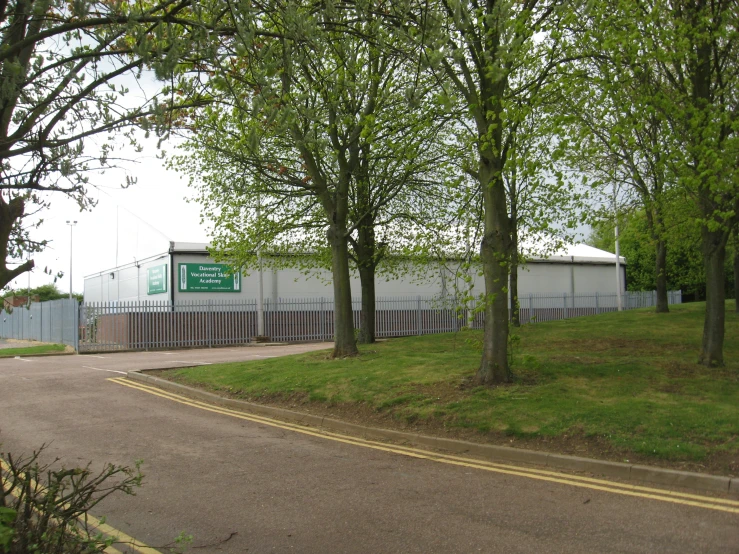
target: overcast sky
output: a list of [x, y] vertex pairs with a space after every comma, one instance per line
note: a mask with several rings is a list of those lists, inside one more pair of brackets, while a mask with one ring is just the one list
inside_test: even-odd
[[[78, 221], [73, 230], [73, 292], [83, 293], [85, 276], [167, 251], [170, 241], [185, 242], [208, 242], [207, 228], [200, 224], [200, 205], [196, 202], [186, 202], [195, 192], [178, 172], [164, 168], [164, 162], [157, 158], [156, 139], [146, 141], [143, 153], [128, 152], [127, 156], [136, 161], [120, 162], [120, 169], [107, 170], [104, 174], [91, 174], [89, 194], [99, 202], [91, 211], [80, 212], [76, 204], [61, 194], [52, 196], [52, 206], [42, 214], [44, 221], [41, 227], [32, 234], [37, 239], [47, 238], [51, 241], [49, 247], [42, 253], [35, 255], [36, 269], [29, 275], [25, 274], [11, 283], [11, 287], [17, 289], [36, 286], [53, 282], [53, 277], [42, 271], [47, 266], [54, 274], [61, 270], [65, 275], [56, 282], [59, 290], [69, 291], [70, 231], [67, 220]], [[127, 173], [137, 178], [137, 183], [125, 189], [121, 187]], [[176, 150], [174, 142], [162, 146], [166, 152], [172, 153]], [[588, 233], [584, 227], [580, 232]]]
[[[42, 273], [46, 266], [55, 272], [63, 270], [64, 276], [56, 282], [61, 291], [69, 291], [70, 228], [65, 222], [70, 220], [78, 222], [73, 231], [73, 292], [83, 292], [84, 276], [165, 251], [169, 248], [169, 241], [207, 242], [206, 230], [200, 224], [200, 211], [197, 203], [187, 203], [184, 198], [191, 195], [191, 190], [177, 172], [166, 169], [157, 157], [156, 140], [149, 140], [143, 153], [128, 153], [136, 162], [121, 162], [122, 168], [139, 181], [127, 189], [121, 189], [126, 174], [123, 169], [91, 175], [90, 195], [99, 202], [91, 211], [81, 212], [76, 204], [61, 194], [51, 196], [52, 206], [41, 215], [44, 220], [41, 228], [32, 232], [36, 239], [46, 238], [52, 240], [45, 252], [35, 255], [36, 268], [30, 276], [30, 287], [53, 282], [53, 277]], [[11, 288], [27, 288], [29, 279], [25, 273], [11, 284]], [[175, 145], [165, 145], [164, 150], [173, 151]]]
[[[99, 202], [91, 211], [80, 212], [78, 205], [61, 194], [50, 195], [51, 207], [38, 215], [44, 220], [41, 227], [31, 234], [37, 240], [47, 239], [51, 241], [46, 251], [33, 256], [36, 267], [30, 275], [24, 274], [10, 284], [10, 288], [34, 287], [53, 282], [57, 272], [64, 271], [64, 276], [56, 282], [60, 290], [69, 292], [70, 244], [70, 228], [65, 221], [78, 221], [73, 230], [73, 246], [72, 287], [74, 292], [82, 293], [85, 276], [166, 251], [170, 241], [187, 242], [207, 242], [207, 233], [200, 223], [199, 204], [184, 201], [192, 192], [178, 172], [165, 169], [163, 160], [158, 159], [157, 138], [143, 139], [143, 133], [137, 133], [144, 152], [137, 152], [128, 145], [128, 139], [122, 136], [117, 139], [115, 156], [128, 160], [115, 163], [116, 169], [107, 169], [105, 173], [90, 172], [89, 195]], [[131, 108], [144, 104], [159, 91], [161, 85], [149, 71], [140, 76], [126, 74], [115, 79], [114, 83], [128, 87], [129, 93], [119, 99], [120, 105]], [[85, 153], [95, 155], [106, 136], [98, 135], [85, 139]], [[124, 190], [121, 185], [126, 182], [126, 174], [135, 177], [138, 183]], [[176, 149], [175, 141], [162, 144], [162, 150], [173, 154]], [[53, 276], [43, 273], [46, 267], [52, 270]]]
[[[158, 159], [157, 141], [153, 138], [142, 142], [145, 148], [141, 154], [125, 148], [118, 154], [132, 160], [118, 163], [119, 169], [110, 169], [103, 173], [90, 173], [89, 193], [98, 203], [92, 210], [81, 212], [76, 204], [61, 194], [51, 195], [52, 206], [39, 215], [44, 221], [40, 228], [33, 231], [32, 237], [37, 240], [47, 239], [51, 242], [45, 251], [34, 256], [36, 267], [31, 274], [23, 274], [8, 286], [18, 289], [37, 286], [53, 282], [54, 277], [43, 272], [47, 267], [55, 274], [61, 270], [65, 275], [56, 282], [60, 290], [69, 292], [70, 242], [70, 227], [66, 224], [66, 220], [77, 221], [73, 229], [73, 247], [72, 288], [75, 293], [82, 293], [85, 276], [167, 251], [170, 241], [185, 242], [208, 242], [207, 228], [200, 224], [200, 207], [198, 203], [185, 201], [195, 193], [177, 171], [165, 169], [163, 160]], [[120, 80], [131, 88], [131, 93], [125, 102], [135, 104], [158, 90], [158, 85], [150, 75], [134, 80], [130, 75]], [[125, 189], [120, 186], [126, 182], [126, 173], [136, 178], [138, 183]], [[96, 152], [96, 139], [86, 140], [85, 152]], [[161, 146], [168, 153], [175, 153], [176, 143], [170, 142]], [[583, 235], [587, 234], [588, 228], [577, 229]], [[121, 137], [118, 142], [126, 145], [127, 139]]]

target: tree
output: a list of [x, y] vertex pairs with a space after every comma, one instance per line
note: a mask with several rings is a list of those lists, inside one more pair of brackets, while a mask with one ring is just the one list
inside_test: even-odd
[[509, 382], [511, 378], [508, 361], [509, 316], [507, 286], [511, 254], [512, 234], [503, 175], [510, 149], [523, 116], [519, 107], [536, 102], [542, 89], [553, 77], [562, 60], [561, 42], [566, 33], [563, 24], [569, 13], [568, 6], [555, 1], [526, 0], [522, 2], [468, 2], [452, 0], [442, 0], [432, 3], [420, 3], [417, 11], [399, 11], [396, 17], [398, 28], [407, 29], [405, 37], [421, 49], [431, 71], [449, 80], [473, 123], [471, 144], [477, 159], [473, 172], [479, 184], [483, 214], [483, 236], [479, 248], [485, 283], [484, 311], [485, 317], [482, 360], [475, 378], [477, 383], [488, 385]]
[[[739, 148], [739, 63], [739, 11], [735, 0], [640, 0], [636, 2], [615, 0], [594, 5], [592, 27], [607, 55], [627, 57], [636, 65], [653, 69], [659, 74], [653, 91], [634, 100], [641, 106], [651, 105], [671, 130], [663, 145], [663, 153], [670, 172], [675, 175], [676, 184], [696, 205], [701, 232], [701, 246], [706, 282], [706, 307], [700, 363], [709, 366], [722, 365], [725, 324], [725, 263], [727, 243], [739, 215], [739, 176], [736, 161]], [[632, 41], [633, 36], [641, 37], [641, 41]]]
[[453, 126], [453, 116], [442, 103], [436, 83], [428, 82], [427, 76], [408, 73], [411, 68], [401, 62], [382, 88], [380, 101], [374, 117], [369, 121], [359, 139], [359, 163], [350, 191], [350, 220], [357, 231], [349, 237], [353, 259], [360, 277], [362, 303], [359, 336], [359, 343], [373, 343], [375, 339], [375, 276], [379, 266], [387, 272], [409, 270], [398, 266], [404, 262], [388, 254], [399, 254], [409, 250], [414, 254], [428, 250], [431, 245], [423, 239], [429, 235], [421, 232], [414, 233], [412, 248], [408, 248], [409, 227], [418, 231], [441, 227], [453, 219], [455, 178], [451, 164], [457, 138], [449, 131]]
[[578, 64], [579, 78], [574, 79], [569, 102], [562, 104], [562, 109], [571, 115], [565, 132], [567, 148], [563, 152], [570, 165], [590, 176], [600, 187], [606, 211], [615, 210], [616, 189], [620, 190], [619, 201], [636, 202], [643, 208], [649, 232], [648, 240], [653, 246], [657, 299], [655, 312], [668, 312], [667, 283], [668, 279], [666, 263], [668, 251], [664, 218], [670, 195], [674, 193], [675, 176], [666, 162], [664, 147], [671, 131], [653, 101], [660, 86], [660, 78], [653, 64], [646, 60], [636, 60], [627, 53], [603, 51], [601, 34], [597, 31], [590, 39], [593, 43], [582, 45], [584, 56]]
[[572, 232], [585, 217], [585, 202], [588, 196], [585, 183], [577, 183], [575, 177], [555, 159], [552, 146], [557, 146], [558, 117], [553, 117], [550, 106], [543, 105], [540, 110], [529, 107], [529, 112], [521, 122], [512, 141], [504, 169], [504, 181], [508, 199], [511, 235], [511, 250], [509, 286], [512, 309], [511, 322], [514, 326], [520, 326], [518, 302], [518, 267], [530, 256], [546, 257], [566, 243], [572, 243], [575, 239]]
[[446, 169], [451, 132], [446, 124], [450, 117], [434, 82], [408, 65], [404, 56], [387, 43], [381, 21], [365, 8], [344, 6], [314, 14], [310, 3], [292, 2], [272, 9], [228, 12], [239, 32], [218, 46], [219, 55], [206, 67], [215, 77], [208, 83], [217, 102], [203, 111], [204, 117], [193, 113], [190, 126], [197, 134], [185, 145], [195, 156], [179, 156], [171, 164], [189, 173], [199, 191], [206, 218], [214, 221], [213, 243], [217, 254], [238, 267], [254, 266], [257, 252], [278, 253], [268, 263], [300, 265], [305, 270], [325, 263], [333, 272], [336, 344], [335, 356], [355, 354], [348, 268], [358, 269], [362, 292], [362, 313], [359, 342], [374, 342], [375, 276], [378, 266], [387, 271], [401, 270], [386, 253], [403, 248], [408, 223], [418, 227], [440, 219], [449, 204]]
[[739, 313], [739, 228], [735, 228], [734, 233], [734, 262], [733, 266], [734, 286], [735, 309], [736, 313]]
[[[126, 94], [125, 77], [137, 78], [145, 68], [152, 68], [159, 78], [170, 74], [187, 38], [189, 24], [184, 17], [191, 3], [187, 0], [162, 0], [150, 3], [94, 1], [69, 3], [58, 0], [11, 0], [0, 2], [0, 70], [2, 85], [0, 89], [0, 286], [4, 287], [13, 279], [35, 267], [30, 255], [43, 249], [48, 241], [31, 238], [27, 222], [31, 216], [49, 207], [50, 193], [64, 194], [76, 201], [82, 211], [94, 204], [87, 191], [90, 170], [108, 165], [114, 153], [116, 133], [135, 124], [157, 129], [166, 122], [165, 114], [181, 105], [188, 105], [189, 100], [160, 99], [166, 94], [164, 90], [143, 102], [123, 100]], [[85, 152], [85, 140], [96, 135], [105, 135], [109, 140], [97, 153]], [[12, 269], [7, 264], [28, 257], [27, 261]]]
[[[367, 9], [343, 6], [315, 12], [309, 3], [291, 2], [262, 11], [238, 8], [229, 11], [236, 33], [218, 45], [218, 56], [207, 65], [214, 77], [208, 84], [217, 102], [192, 121], [197, 135], [185, 146], [197, 155], [193, 158], [181, 157], [173, 163], [194, 176], [200, 175], [206, 215], [216, 219], [214, 243], [221, 255], [240, 268], [254, 261], [255, 253], [269, 250], [293, 255], [300, 249], [315, 256], [329, 250], [334, 292], [335, 357], [357, 354], [351, 301], [349, 243], [353, 246], [362, 283], [367, 329], [374, 328], [374, 268], [384, 252], [375, 239], [375, 228], [400, 216], [389, 205], [403, 197], [405, 189], [414, 186], [417, 191], [430, 183], [425, 173], [440, 156], [433, 140], [439, 136], [439, 128], [430, 128], [423, 117], [404, 113], [407, 86], [414, 76], [401, 70], [402, 59], [384, 47], [382, 23]], [[421, 98], [424, 107], [430, 100]]]
[[[706, 294], [706, 280], [702, 261], [700, 229], [698, 223], [689, 219], [683, 211], [668, 205], [664, 222], [665, 239], [670, 246], [667, 253], [665, 266], [668, 290], [681, 290], [685, 299], [704, 299]], [[620, 251], [627, 261], [626, 269], [626, 284], [629, 291], [650, 291], [655, 290], [657, 278], [654, 262], [654, 248], [647, 218], [643, 208], [637, 207], [620, 214], [619, 221]], [[587, 242], [592, 246], [611, 252], [615, 252], [613, 219], [608, 218], [593, 223], [593, 230]], [[727, 271], [732, 271], [727, 260]]]
[[54, 283], [51, 283], [32, 288], [30, 290], [26, 289], [9, 290], [4, 296], [5, 297], [16, 295], [17, 296], [24, 296], [28, 294], [32, 297], [39, 296], [39, 302], [68, 298], [68, 293], [62, 293]]

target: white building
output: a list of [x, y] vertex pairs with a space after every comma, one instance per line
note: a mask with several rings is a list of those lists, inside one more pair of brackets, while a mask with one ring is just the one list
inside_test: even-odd
[[[202, 300], [240, 300], [253, 299], [258, 296], [259, 270], [252, 269], [242, 275], [230, 274], [227, 265], [214, 262], [207, 250], [208, 244], [198, 243], [171, 242], [169, 250], [158, 255], [86, 276], [84, 283], [84, 302], [119, 302]], [[602, 295], [616, 295], [616, 255], [585, 245], [572, 245], [545, 259], [531, 259], [519, 270], [519, 298], [529, 295], [588, 295], [598, 293]], [[396, 277], [386, 276], [378, 272], [376, 290], [377, 297], [428, 296], [451, 294], [464, 282], [456, 274], [458, 269], [448, 263], [443, 266], [439, 263], [427, 265]], [[331, 298], [333, 294], [330, 270], [313, 270], [307, 274], [295, 268], [275, 269], [265, 269], [262, 274], [264, 295], [267, 299], [290, 298]], [[484, 292], [484, 283], [481, 276], [473, 274], [474, 295]], [[352, 275], [352, 296], [360, 297], [359, 275]], [[621, 288], [625, 290], [625, 269], [622, 265]]]

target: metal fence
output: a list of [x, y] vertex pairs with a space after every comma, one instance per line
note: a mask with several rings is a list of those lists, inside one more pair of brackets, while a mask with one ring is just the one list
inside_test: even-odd
[[28, 306], [15, 307], [10, 311], [2, 311], [0, 321], [0, 337], [14, 339], [31, 340], [69, 345], [78, 348], [78, 301], [74, 299], [62, 299], [38, 303], [32, 303]]
[[[221, 346], [249, 343], [257, 336], [257, 300], [204, 301], [88, 303], [81, 303], [79, 313], [79, 352]], [[464, 305], [454, 297], [434, 297], [411, 296], [376, 299], [376, 337], [420, 335], [455, 331], [466, 325], [475, 328], [482, 328], [484, 314], [473, 309], [472, 303]], [[264, 300], [265, 335], [275, 342], [320, 341], [333, 341], [333, 300], [326, 298]], [[528, 295], [518, 299], [519, 317], [523, 324], [617, 311], [617, 295], [595, 295]], [[629, 292], [623, 296], [624, 309], [653, 306], [656, 302], [656, 294], [652, 292], [640, 293]], [[361, 316], [361, 299], [353, 299], [354, 327], [359, 327]], [[670, 291], [669, 298], [670, 304], [681, 303], [681, 291]]]
[[[534, 323], [538, 321], [549, 321], [589, 315], [594, 315], [618, 310], [618, 299], [616, 294], [601, 294], [597, 293], [585, 294], [540, 295], [530, 294], [519, 297], [518, 301], [519, 317], [521, 323]], [[622, 306], [624, 310], [656, 306], [656, 291], [625, 292], [622, 296]], [[668, 291], [668, 304], [679, 304], [683, 301], [681, 291]]]

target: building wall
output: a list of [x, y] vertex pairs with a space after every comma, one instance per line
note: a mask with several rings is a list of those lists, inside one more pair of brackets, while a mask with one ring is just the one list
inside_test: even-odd
[[[176, 279], [172, 290], [172, 272], [177, 272], [180, 263], [214, 263], [208, 255], [175, 253], [171, 262], [169, 253], [140, 262], [139, 267], [131, 264], [85, 278], [84, 298], [86, 302], [166, 301], [174, 296], [174, 300], [201, 301], [213, 300], [228, 302], [236, 300], [254, 300], [258, 295], [258, 270], [252, 268], [241, 279], [241, 290], [237, 292], [181, 292]], [[538, 294], [615, 294], [615, 265], [537, 262], [528, 264], [519, 270], [519, 296]], [[376, 296], [381, 297], [450, 295], [468, 290], [469, 286], [459, 275], [459, 267], [432, 263], [425, 267], [401, 266], [392, 274], [377, 273]], [[276, 270], [264, 268], [264, 298], [331, 298], [333, 294], [330, 270], [313, 270], [306, 274], [298, 269], [289, 268]], [[147, 269], [167, 264], [167, 291], [159, 294], [147, 294]], [[476, 296], [484, 293], [484, 281], [477, 271], [471, 271], [472, 294]], [[359, 298], [361, 291], [358, 275], [354, 274], [351, 280], [352, 295]], [[625, 278], [621, 286], [625, 291]]]
[[[616, 291], [616, 274], [615, 265], [579, 265], [575, 264], [574, 268], [575, 290], [576, 294], [593, 294], [596, 292], [614, 294]], [[626, 289], [625, 266], [621, 266], [621, 289], [623, 293]]]
[[[333, 298], [332, 273], [325, 269], [313, 269], [307, 273], [295, 268], [273, 269], [265, 267], [263, 281], [264, 296], [271, 299], [284, 298]], [[401, 276], [379, 274], [376, 283], [376, 296], [435, 295], [441, 292], [439, 269], [431, 268], [427, 270], [405, 271], [401, 270]], [[214, 293], [210, 292], [181, 292], [175, 288], [175, 299], [197, 301], [211, 299], [253, 299], [258, 296], [259, 284], [259, 274], [257, 269], [252, 268], [241, 278], [241, 292]], [[204, 263], [212, 262], [212, 258], [196, 254], [174, 254], [174, 265], [176, 271], [180, 263]], [[351, 280], [352, 295], [358, 298], [361, 294], [361, 287], [358, 273], [354, 271]]]
[[[562, 263], [532, 262], [519, 268], [518, 276], [519, 296], [531, 294], [556, 296], [564, 294], [615, 294], [616, 290], [615, 264], [571, 263]], [[473, 296], [478, 296], [484, 293], [484, 280], [480, 270], [469, 272], [470, 284], [458, 275], [463, 272], [458, 268], [447, 266], [443, 279], [440, 273], [434, 276], [430, 270], [427, 278], [429, 282], [435, 278], [435, 291], [446, 290], [447, 294], [453, 294], [457, 291], [470, 291]], [[625, 266], [622, 266], [621, 289], [625, 292]], [[422, 295], [427, 293], [412, 293]], [[436, 294], [436, 292], [431, 292], [427, 294]]]
[[[110, 302], [165, 301], [170, 298], [170, 280], [171, 271], [168, 253], [162, 255], [140, 262], [138, 267], [134, 264], [129, 264], [93, 275], [85, 278], [84, 287], [84, 302]], [[167, 264], [167, 292], [149, 295], [147, 291], [147, 269]]]

